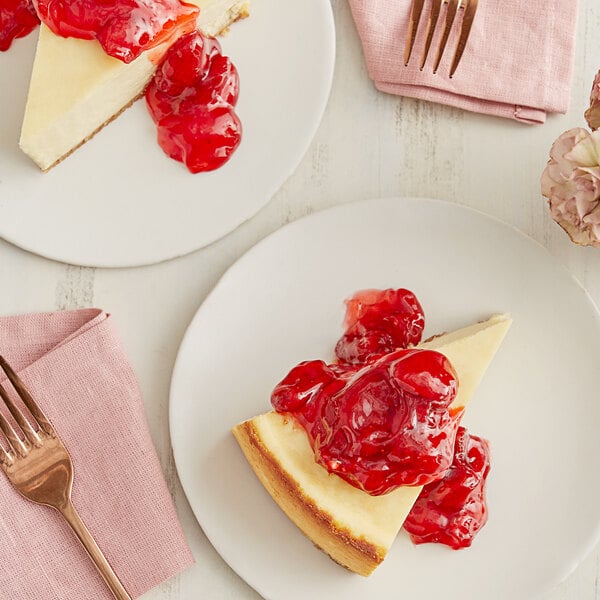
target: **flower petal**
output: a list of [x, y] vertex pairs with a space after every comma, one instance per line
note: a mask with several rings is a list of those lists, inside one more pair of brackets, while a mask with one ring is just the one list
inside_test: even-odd
[[600, 70], [596, 75], [593, 84], [590, 97], [590, 106], [585, 113], [585, 117], [591, 129], [596, 130], [600, 128]]

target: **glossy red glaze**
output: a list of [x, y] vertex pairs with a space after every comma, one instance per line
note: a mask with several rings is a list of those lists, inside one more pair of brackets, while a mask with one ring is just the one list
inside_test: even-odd
[[307, 431], [317, 462], [355, 486], [373, 495], [385, 494], [402, 485], [423, 485], [441, 477], [452, 462], [455, 436], [462, 412], [449, 409], [457, 390], [456, 376], [450, 362], [441, 354], [433, 350], [397, 350], [361, 368], [344, 365], [328, 365], [321, 360], [304, 362], [293, 369], [273, 391], [272, 403], [276, 411], [293, 415]]
[[41, 20], [57, 35], [85, 39], [97, 39], [107, 54], [127, 63], [131, 62], [144, 51], [176, 37], [194, 30], [199, 12], [198, 7], [176, 0], [34, 0]]
[[242, 125], [234, 109], [239, 93], [239, 80], [236, 68], [228, 58], [222, 55], [220, 45], [215, 39], [203, 37], [200, 33], [194, 32], [179, 39], [168, 51], [146, 91], [146, 100], [151, 115], [157, 126], [159, 144], [170, 157], [185, 163], [190, 172], [210, 171], [222, 166], [230, 157], [241, 141]]
[[0, 0], [0, 51], [7, 51], [16, 38], [24, 37], [34, 29], [40, 23], [32, 3], [31, 0]]
[[422, 307], [413, 293], [405, 289], [388, 289], [384, 290], [365, 290], [358, 292], [346, 302], [345, 333], [337, 343], [335, 351], [340, 362], [350, 364], [362, 364], [400, 348], [405, 348], [420, 342], [424, 326], [424, 315]]
[[465, 428], [459, 427], [456, 438], [455, 452], [452, 464], [442, 479], [425, 486], [404, 524], [414, 543], [418, 544], [432, 542], [442, 543], [456, 549], [470, 546], [474, 537], [487, 521], [488, 513], [485, 496], [485, 484], [490, 468], [490, 454], [488, 441], [475, 436], [470, 436]]

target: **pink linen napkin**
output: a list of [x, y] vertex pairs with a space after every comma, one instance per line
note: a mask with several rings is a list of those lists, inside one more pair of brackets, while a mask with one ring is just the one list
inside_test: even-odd
[[445, 12], [441, 16], [425, 69], [419, 69], [426, 28], [429, 1], [422, 16], [418, 35], [409, 66], [404, 67], [404, 49], [412, 0], [350, 0], [350, 5], [362, 43], [370, 76], [381, 91], [445, 104], [476, 112], [511, 118], [528, 123], [544, 123], [547, 113], [566, 113], [569, 100], [577, 14], [577, 0], [480, 0], [468, 43], [457, 71], [451, 80], [448, 76], [459, 30], [455, 24], [438, 73], [434, 76], [432, 69]]
[[[141, 396], [136, 380], [109, 316], [96, 308], [81, 310], [7, 317], [0, 317], [0, 351], [18, 372], [51, 421], [70, 453], [74, 466], [73, 503], [130, 595], [135, 598], [193, 563], [193, 558], [181, 530], [148, 430]], [[59, 514], [52, 509], [31, 503], [20, 496], [0, 471], [0, 599], [12, 600], [114, 600], [83, 549]]]

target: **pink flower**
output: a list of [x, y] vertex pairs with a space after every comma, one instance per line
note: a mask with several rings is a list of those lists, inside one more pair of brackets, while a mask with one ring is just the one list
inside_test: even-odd
[[591, 245], [600, 248], [600, 130], [591, 133], [581, 128], [576, 128], [563, 133], [554, 143], [550, 152], [550, 158], [541, 178], [542, 193], [548, 200], [552, 217], [569, 235], [574, 242], [581, 245]]
[[585, 113], [585, 117], [591, 129], [596, 130], [600, 128], [600, 70], [596, 76], [593, 84], [590, 99], [590, 106]]

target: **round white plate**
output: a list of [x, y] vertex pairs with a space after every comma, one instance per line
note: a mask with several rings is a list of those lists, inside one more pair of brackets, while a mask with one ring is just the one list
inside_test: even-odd
[[[220, 554], [250, 585], [269, 600], [345, 600], [383, 598], [526, 600], [557, 584], [572, 571], [598, 539], [600, 516], [598, 365], [600, 361], [600, 317], [583, 289], [542, 247], [515, 229], [474, 211], [456, 205], [421, 199], [387, 199], [341, 206], [295, 222], [262, 241], [228, 271], [198, 311], [186, 335], [177, 360], [171, 388], [170, 425], [175, 458], [182, 484], [199, 523]], [[499, 312], [510, 312], [515, 321], [464, 418], [470, 430], [491, 440], [493, 459], [488, 489], [489, 521], [469, 550], [455, 551], [436, 545], [414, 546], [402, 531], [384, 563], [367, 579], [347, 572], [314, 547], [284, 515], [257, 481], [229, 430], [240, 421], [270, 410], [270, 391], [292, 366], [304, 359], [331, 357], [343, 320], [343, 300], [358, 289], [393, 287], [409, 287], [420, 299], [426, 314], [426, 336], [469, 324]]]
[[0, 56], [0, 236], [25, 249], [56, 260], [87, 266], [123, 267], [149, 264], [186, 254], [218, 239], [254, 215], [266, 203], [298, 165], [308, 147], [323, 114], [332, 81], [335, 47], [335, 33], [330, 3], [322, 0], [305, 0], [295, 3], [276, 0], [251, 0], [251, 17], [232, 26], [230, 34], [221, 39], [224, 53], [232, 57], [240, 73], [241, 89], [238, 111], [244, 126], [243, 143], [227, 165], [212, 173], [192, 175], [181, 164], [167, 158], [157, 144], [155, 128], [143, 102], [138, 102], [62, 163], [44, 174], [17, 147], [37, 35], [16, 41], [10, 50]]

